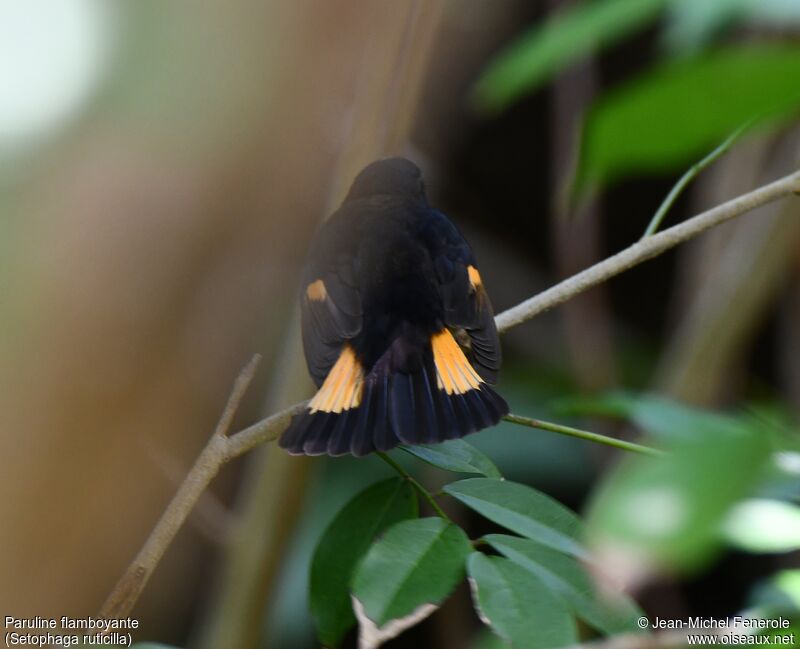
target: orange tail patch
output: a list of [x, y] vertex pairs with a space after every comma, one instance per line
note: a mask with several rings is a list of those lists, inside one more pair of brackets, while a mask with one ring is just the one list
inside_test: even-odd
[[471, 265], [467, 266], [468, 277], [471, 287], [473, 291], [477, 291], [482, 285], [482, 280], [477, 268]]
[[314, 413], [318, 411], [339, 413], [359, 406], [362, 400], [364, 372], [351, 346], [345, 345], [342, 350], [338, 359], [326, 378], [322, 386], [309, 403], [310, 412]]
[[327, 296], [327, 290], [324, 283], [320, 278], [307, 286], [306, 291], [306, 295], [309, 300], [320, 302], [325, 300]]
[[473, 368], [449, 330], [445, 329], [433, 335], [431, 341], [437, 377], [437, 385], [440, 390], [444, 390], [449, 395], [454, 394], [463, 394], [471, 390], [479, 389], [482, 380]]

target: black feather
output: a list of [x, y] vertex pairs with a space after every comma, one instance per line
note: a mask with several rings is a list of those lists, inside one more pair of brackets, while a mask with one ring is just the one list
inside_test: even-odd
[[456, 423], [456, 428], [454, 437], [462, 437], [476, 430], [472, 414], [466, 401], [464, 396], [460, 394], [455, 393], [447, 396], [447, 399], [453, 407]]
[[467, 432], [461, 432], [462, 428], [457, 417], [452, 399], [444, 391], [436, 389], [436, 406], [437, 420], [439, 427], [439, 437], [438, 441], [457, 438], [463, 436]]
[[490, 387], [485, 384], [481, 386], [481, 392], [484, 403], [491, 414], [493, 423], [497, 423], [500, 419], [509, 413], [509, 407], [506, 401]]
[[436, 411], [436, 403], [438, 397], [435, 379], [435, 371], [432, 359], [428, 358], [419, 372], [414, 375], [413, 383], [414, 387], [414, 398], [416, 409], [416, 420], [415, 429], [417, 433], [415, 443], [435, 443], [443, 439], [445, 422], [441, 421]]
[[338, 417], [335, 413], [317, 412], [310, 416], [310, 423], [304, 438], [302, 450], [306, 455], [320, 455], [326, 453], [330, 433]]
[[279, 442], [279, 446], [292, 454], [302, 454], [303, 442], [307, 429], [311, 421], [311, 416], [308, 409], [294, 416], [290, 424], [280, 437]]
[[484, 402], [481, 391], [478, 389], [476, 390], [470, 390], [464, 394], [464, 398], [471, 413], [471, 421], [477, 430], [488, 427], [495, 423], [488, 410]]
[[357, 417], [358, 409], [348, 409], [343, 411], [336, 416], [336, 420], [331, 430], [327, 445], [327, 453], [332, 456], [341, 456], [349, 453], [352, 440], [352, 428], [354, 421]]
[[375, 407], [375, 422], [372, 435], [373, 443], [376, 450], [381, 451], [387, 451], [399, 445], [400, 441], [392, 429], [389, 411], [389, 374], [385, 373], [380, 379], [376, 387], [374, 399]]
[[391, 378], [390, 406], [389, 410], [391, 415], [390, 420], [393, 429], [397, 437], [403, 442], [409, 444], [415, 444], [417, 439], [415, 414], [416, 406], [414, 395], [413, 375], [398, 370]]
[[376, 424], [376, 415], [377, 405], [375, 399], [374, 381], [367, 381], [365, 384], [360, 407], [356, 411], [356, 415], [352, 430], [350, 450], [354, 456], [363, 456], [375, 450], [373, 439], [373, 434]]

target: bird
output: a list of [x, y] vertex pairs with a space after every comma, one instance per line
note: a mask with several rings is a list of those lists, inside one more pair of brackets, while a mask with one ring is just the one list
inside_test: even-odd
[[355, 178], [340, 208], [320, 227], [311, 244], [302, 277], [300, 301], [303, 348], [308, 369], [318, 391], [280, 436], [279, 446], [294, 455], [362, 456], [403, 445], [434, 444], [463, 436], [496, 424], [509, 410], [506, 401], [491, 387], [497, 380], [501, 364], [501, 352], [493, 309], [471, 248], [449, 217], [429, 205], [420, 169], [405, 157], [379, 159], [365, 167]]

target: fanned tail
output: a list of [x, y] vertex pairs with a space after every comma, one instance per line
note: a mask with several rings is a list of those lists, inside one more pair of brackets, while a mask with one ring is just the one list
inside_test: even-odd
[[387, 451], [401, 444], [435, 443], [460, 437], [495, 424], [508, 412], [507, 403], [478, 375], [448, 329], [443, 329], [421, 345], [399, 336], [366, 375], [351, 347], [345, 346], [322, 386], [305, 411], [295, 417], [280, 439], [280, 446], [292, 454], [362, 456], [374, 451]]

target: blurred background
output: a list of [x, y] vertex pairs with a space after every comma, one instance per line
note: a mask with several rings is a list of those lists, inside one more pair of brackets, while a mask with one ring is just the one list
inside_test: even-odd
[[[299, 344], [296, 298], [302, 261], [313, 230], [337, 205], [355, 173], [374, 158], [401, 153], [421, 165], [432, 202], [454, 219], [473, 245], [497, 313], [639, 239], [664, 196], [684, 171], [747, 122], [751, 129], [675, 203], [668, 225], [799, 168], [800, 5], [792, 0], [475, 0], [187, 2], [76, 0], [0, 1], [0, 587], [2, 615], [92, 616], [145, 538], [212, 431], [236, 374], [256, 351], [265, 357], [236, 422], [240, 428], [311, 393]], [[617, 436], [660, 433], [646, 414], [659, 411], [661, 428], [680, 428], [684, 411], [640, 394], [652, 392], [701, 408], [757, 416], [782, 430], [780, 461], [764, 466], [765, 483], [737, 485], [708, 517], [715, 526], [742, 497], [769, 494], [788, 506], [800, 495], [794, 424], [800, 407], [800, 199], [783, 201], [725, 225], [511, 331], [504, 339], [505, 369], [499, 388], [518, 414], [549, 418]], [[315, 647], [306, 598], [308, 560], [316, 539], [342, 502], [389, 470], [377, 460], [289, 458], [272, 445], [233, 462], [216, 479], [167, 553], [133, 613], [143, 623], [140, 638], [193, 647]], [[793, 504], [772, 530], [794, 522], [794, 542], [766, 549], [719, 540], [690, 560], [644, 570], [619, 553], [609, 555], [608, 569], [635, 586], [634, 595], [651, 616], [731, 615], [768, 587], [800, 602], [796, 573], [799, 522]], [[614, 476], [620, 452], [504, 423], [473, 437], [510, 478], [536, 486], [584, 514]], [[455, 649], [497, 646], [482, 632], [465, 588], [432, 617], [388, 646]], [[486, 531], [451, 502], [448, 511], [477, 534]], [[431, 485], [443, 476], [407, 461]], [[714, 463], [714, 450], [700, 447], [690, 453]], [[698, 497], [717, 488], [710, 480], [699, 484]]]

